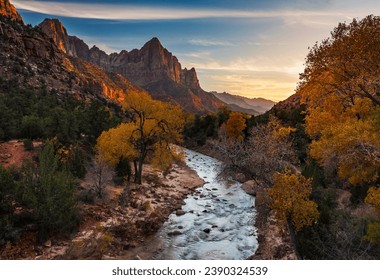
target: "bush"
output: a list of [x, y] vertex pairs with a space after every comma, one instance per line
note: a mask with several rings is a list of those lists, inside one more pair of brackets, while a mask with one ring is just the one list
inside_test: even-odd
[[91, 190], [82, 190], [78, 195], [78, 200], [84, 203], [89, 204], [93, 204], [95, 201], [95, 195], [93, 191]]
[[24, 149], [27, 151], [31, 151], [35, 148], [33, 146], [33, 142], [32, 140], [28, 138], [28, 139], [23, 140]]

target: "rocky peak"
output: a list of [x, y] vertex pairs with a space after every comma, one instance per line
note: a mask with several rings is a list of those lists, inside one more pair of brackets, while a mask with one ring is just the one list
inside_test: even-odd
[[108, 72], [110, 72], [112, 71], [110, 63], [110, 56], [105, 52], [99, 49], [98, 47], [94, 45], [89, 51], [89, 55], [88, 60], [92, 63], [99, 66], [101, 68]]
[[199, 79], [198, 81], [196, 70], [193, 68], [189, 69], [191, 70], [186, 70], [188, 69], [186, 68], [182, 70], [181, 77], [181, 83], [191, 88], [200, 88]]
[[14, 6], [14, 5], [11, 4], [9, 0], [0, 0], [0, 15], [6, 17], [10, 18], [13, 20], [23, 23], [22, 17], [19, 14]]
[[179, 84], [181, 77], [181, 65], [176, 57], [171, 54], [166, 48], [164, 48], [158, 38], [154, 37], [143, 46], [139, 52], [139, 56], [140, 60], [149, 71], [154, 72], [154, 76], [155, 80], [159, 79], [168, 78]]
[[45, 19], [39, 26], [44, 33], [49, 37], [52, 39], [59, 49], [66, 53], [71, 53], [67, 50], [69, 50], [69, 40], [67, 32], [62, 23], [57, 19]]

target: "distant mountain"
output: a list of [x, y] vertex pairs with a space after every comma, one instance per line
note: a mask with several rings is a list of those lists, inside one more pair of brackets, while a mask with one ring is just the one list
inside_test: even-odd
[[270, 100], [269, 100], [262, 98], [249, 98], [241, 96], [236, 95], [232, 95], [228, 93], [224, 92], [222, 93], [212, 92], [216, 97], [230, 106], [232, 110], [235, 106], [235, 110], [238, 111], [242, 112], [245, 110], [243, 109], [248, 110], [252, 112], [256, 112], [255, 115], [260, 114], [262, 114], [271, 109], [276, 103]]
[[107, 72], [112, 72], [120, 74], [140, 87], [146, 90], [151, 94], [153, 98], [178, 104], [187, 111], [195, 113], [204, 113], [217, 111], [219, 107], [225, 104], [212, 94], [203, 90], [200, 86], [195, 69], [182, 69], [178, 59], [163, 46], [157, 38], [154, 38], [149, 41], [140, 49], [135, 49], [129, 52], [124, 50], [119, 53], [113, 53], [109, 55], [95, 46], [90, 49], [82, 40], [74, 36], [69, 36], [62, 23], [55, 19], [46, 19], [39, 25], [42, 31], [54, 41], [57, 46], [65, 53], [82, 59], [96, 65]]

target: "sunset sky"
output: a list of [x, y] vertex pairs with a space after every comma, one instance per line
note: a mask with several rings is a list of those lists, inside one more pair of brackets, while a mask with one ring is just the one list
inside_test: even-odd
[[146, 0], [123, 1], [119, 0], [97, 1], [78, 1], [74, 0], [44, 1], [10, 0], [18, 9], [26, 23], [37, 24], [47, 17], [60, 19], [67, 29], [69, 34], [78, 36], [91, 46], [95, 45], [109, 53], [116, 51], [138, 48], [153, 37], [158, 37], [163, 45], [178, 58], [184, 68], [196, 68], [202, 88], [208, 91], [212, 90], [251, 97], [262, 97], [278, 101], [284, 99], [293, 93], [298, 79], [298, 75], [303, 69], [304, 58], [308, 52], [308, 47], [329, 36], [330, 31], [340, 22], [350, 22], [354, 17], [361, 18], [369, 14], [380, 15], [380, 1], [376, 0], [361, 1], [347, 0], [324, 0], [304, 1], [268, 0], [264, 1], [252, 0], [164, 0], [160, 1]]

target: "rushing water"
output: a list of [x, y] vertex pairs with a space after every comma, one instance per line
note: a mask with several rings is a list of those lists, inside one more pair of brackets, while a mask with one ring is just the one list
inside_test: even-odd
[[240, 188], [241, 184], [235, 181], [218, 180], [217, 175], [220, 162], [213, 158], [190, 150], [185, 150], [187, 165], [198, 173], [207, 183], [186, 199], [182, 209], [186, 214], [178, 216], [174, 212], [158, 233], [158, 238], [164, 239], [163, 249], [156, 259], [244, 259], [253, 254], [257, 248], [256, 232], [253, 225], [255, 215], [254, 198], [246, 193]]

